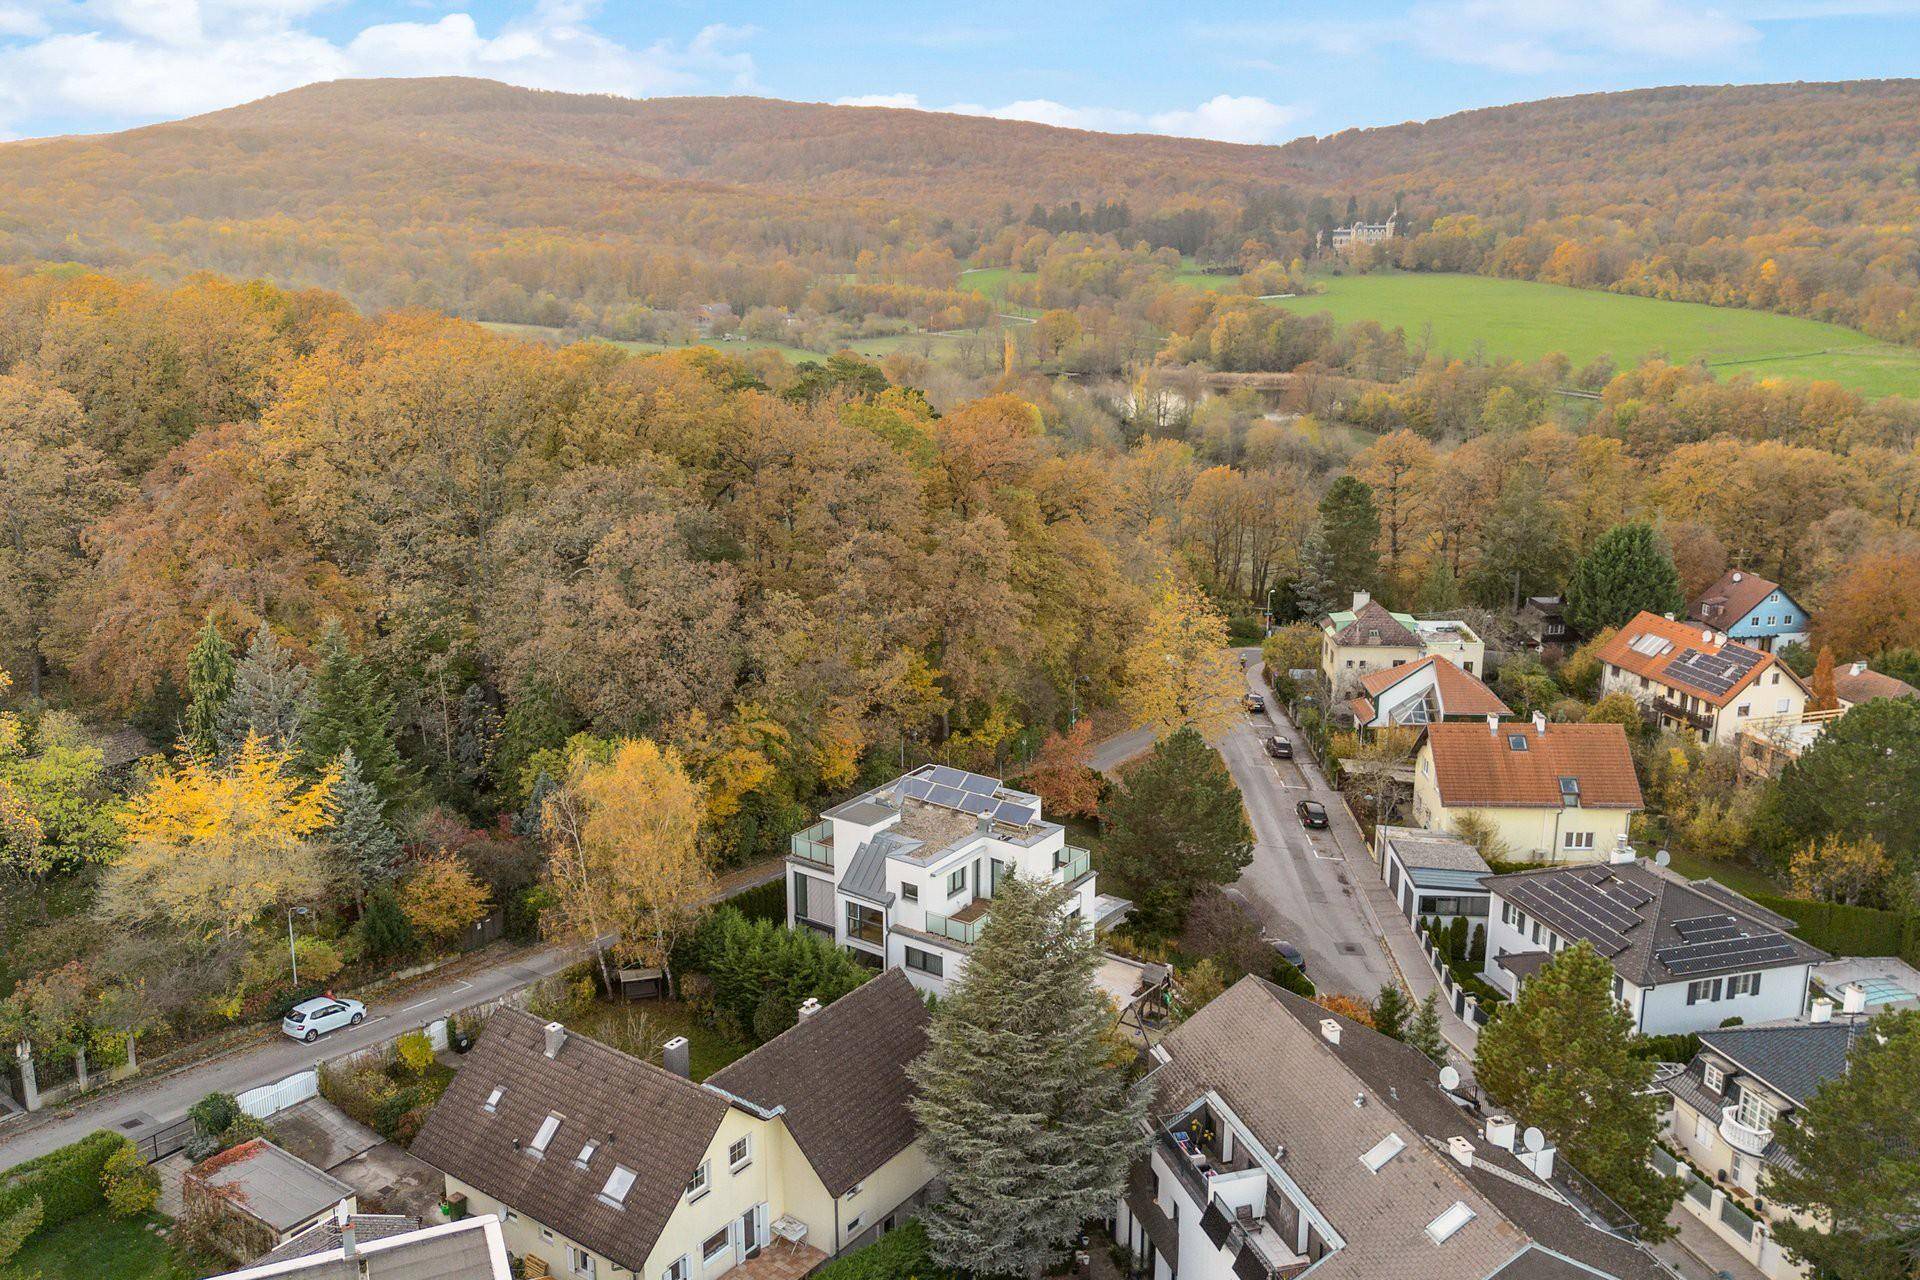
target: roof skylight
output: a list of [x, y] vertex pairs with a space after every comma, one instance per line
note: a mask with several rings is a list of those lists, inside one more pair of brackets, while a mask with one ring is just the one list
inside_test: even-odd
[[1427, 1225], [1426, 1232], [1436, 1244], [1443, 1243], [1454, 1235], [1477, 1216], [1473, 1210], [1463, 1202], [1456, 1201], [1453, 1205]]
[[530, 1150], [537, 1155], [542, 1155], [550, 1144], [562, 1121], [562, 1117], [557, 1114], [550, 1113], [543, 1120], [530, 1145]]
[[1391, 1132], [1361, 1156], [1361, 1160], [1371, 1172], [1376, 1173], [1406, 1146], [1405, 1141], [1396, 1133]]
[[611, 1207], [624, 1208], [624, 1201], [636, 1179], [636, 1174], [623, 1166], [616, 1165], [611, 1172], [598, 1198]]

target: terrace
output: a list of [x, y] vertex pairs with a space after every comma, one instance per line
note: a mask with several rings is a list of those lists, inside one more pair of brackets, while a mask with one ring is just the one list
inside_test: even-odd
[[836, 865], [833, 838], [833, 825], [831, 821], [823, 820], [790, 837], [790, 857], [827, 869], [833, 869]]

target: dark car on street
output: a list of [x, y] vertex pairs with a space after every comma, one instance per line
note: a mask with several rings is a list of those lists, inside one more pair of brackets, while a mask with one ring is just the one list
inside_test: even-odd
[[1264, 698], [1260, 693], [1249, 692], [1243, 696], [1243, 706], [1246, 711], [1253, 713], [1263, 713], [1266, 708]]
[[1327, 811], [1319, 802], [1311, 800], [1301, 800], [1296, 807], [1296, 811], [1304, 827], [1311, 829], [1326, 829], [1330, 826]]
[[1277, 759], [1293, 759], [1293, 749], [1290, 740], [1277, 736], [1273, 736], [1266, 739], [1265, 744], [1266, 753], [1271, 757]]
[[1307, 970], [1307, 959], [1299, 947], [1289, 941], [1268, 939], [1269, 943], [1275, 953], [1284, 959], [1293, 967], [1303, 973]]

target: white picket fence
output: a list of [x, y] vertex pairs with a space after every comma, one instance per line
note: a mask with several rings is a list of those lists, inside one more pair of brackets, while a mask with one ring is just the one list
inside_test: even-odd
[[305, 1070], [268, 1085], [259, 1087], [237, 1095], [236, 1101], [242, 1110], [255, 1118], [266, 1119], [299, 1103], [318, 1095], [318, 1073], [314, 1070]]

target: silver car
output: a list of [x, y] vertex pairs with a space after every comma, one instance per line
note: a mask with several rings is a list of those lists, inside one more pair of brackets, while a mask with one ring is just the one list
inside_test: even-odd
[[357, 1025], [365, 1019], [364, 1003], [346, 998], [325, 995], [304, 1001], [292, 1008], [283, 1018], [282, 1027], [283, 1034], [311, 1044], [321, 1035], [341, 1027]]

